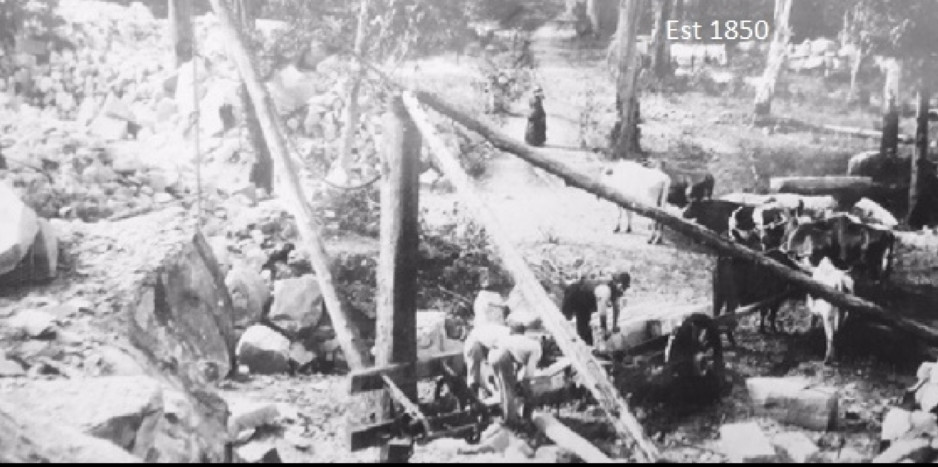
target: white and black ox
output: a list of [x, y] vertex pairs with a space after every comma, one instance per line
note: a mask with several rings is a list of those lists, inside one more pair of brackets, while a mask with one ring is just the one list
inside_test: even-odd
[[[663, 208], [668, 204], [681, 208], [685, 207], [688, 203], [711, 198], [714, 186], [714, 177], [708, 173], [698, 173], [700, 174], [669, 172], [664, 171], [664, 163], [660, 161], [644, 163], [629, 161], [617, 161], [614, 165], [603, 170], [602, 181], [611, 187], [636, 200], [658, 208]], [[622, 231], [621, 223], [624, 211], [627, 221], [626, 232], [631, 234], [633, 213], [620, 207], [616, 225], [614, 232], [618, 233]], [[662, 225], [655, 221], [648, 244], [658, 244], [662, 242]]]

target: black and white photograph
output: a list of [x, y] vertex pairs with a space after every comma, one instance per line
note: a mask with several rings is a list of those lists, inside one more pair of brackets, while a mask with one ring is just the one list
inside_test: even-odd
[[0, 463], [938, 463], [938, 0], [0, 0]]

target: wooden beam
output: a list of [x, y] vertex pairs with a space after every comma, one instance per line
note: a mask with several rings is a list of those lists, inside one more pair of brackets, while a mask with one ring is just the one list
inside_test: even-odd
[[445, 371], [444, 365], [448, 365], [452, 368], [463, 368], [465, 364], [462, 350], [435, 356], [431, 359], [385, 366], [379, 366], [355, 371], [349, 375], [350, 387], [350, 394], [353, 395], [365, 392], [381, 390], [384, 386], [383, 384], [382, 375], [387, 375], [400, 383], [405, 382], [404, 375], [408, 376], [413, 382], [439, 375], [443, 375]]
[[914, 151], [910, 162], [911, 166], [909, 186], [909, 198], [907, 224], [919, 202], [920, 189], [920, 182], [922, 178], [921, 170], [921, 165], [928, 155], [928, 116], [930, 95], [930, 91], [927, 86], [923, 82], [920, 86], [918, 94], [918, 103], [916, 121], [916, 142]]
[[518, 250], [511, 243], [506, 231], [485, 203], [462, 168], [459, 161], [436, 134], [433, 127], [413, 96], [407, 95], [404, 100], [407, 108], [429, 147], [437, 165], [456, 189], [461, 199], [475, 215], [476, 219], [484, 226], [490, 238], [498, 250], [504, 266], [513, 276], [516, 286], [542, 319], [544, 326], [554, 337], [557, 344], [566, 356], [570, 358], [583, 385], [589, 389], [619, 434], [632, 441], [635, 447], [634, 453], [641, 462], [654, 462], [658, 457], [658, 451], [630, 411], [627, 404], [614, 387], [605, 371], [590, 349], [571, 328], [556, 305], [548, 296]]
[[[418, 237], [420, 135], [408, 116], [400, 96], [391, 97], [382, 125], [383, 172], [384, 176], [381, 192], [380, 238], [381, 247], [377, 276], [377, 328], [375, 356], [377, 366], [417, 361], [417, 335], [416, 314]], [[417, 400], [417, 384], [412, 381], [411, 375], [403, 374], [399, 389], [387, 375], [383, 376], [391, 397], [382, 397], [381, 417], [392, 417], [390, 401], [394, 400], [406, 410], [409, 406], [406, 400]], [[419, 411], [411, 416], [420, 416]]]
[[328, 313], [347, 362], [353, 370], [365, 367], [369, 360], [357, 330], [353, 325], [342, 304], [335, 286], [330, 262], [321, 237], [321, 229], [300, 183], [297, 171], [287, 149], [285, 138], [277, 124], [278, 115], [266, 86], [262, 83], [251, 55], [235, 23], [225, 0], [210, 0], [228, 47], [228, 55], [237, 67], [254, 105], [264, 137], [272, 156], [276, 159], [275, 167], [278, 174], [278, 182], [285, 185], [277, 191], [284, 197], [289, 209], [296, 219], [299, 232], [304, 247], [310, 252], [312, 264]]
[[613, 463], [613, 460], [591, 443], [577, 434], [551, 415], [542, 413], [535, 413], [532, 418], [535, 425], [541, 432], [559, 446], [564, 449], [573, 453], [579, 457], [585, 462], [598, 464], [605, 463]]
[[756, 263], [775, 276], [794, 284], [806, 291], [833, 304], [868, 318], [891, 326], [931, 344], [938, 344], [938, 331], [924, 324], [888, 311], [878, 305], [855, 296], [842, 293], [755, 251], [741, 246], [694, 223], [688, 222], [659, 208], [648, 205], [631, 197], [583, 172], [553, 158], [548, 150], [531, 148], [507, 135], [494, 126], [476, 119], [468, 113], [430, 93], [418, 91], [414, 94], [420, 102], [488, 139], [495, 147], [513, 154], [541, 169], [564, 180], [567, 185], [579, 188], [641, 215], [652, 219], [696, 241], [718, 254], [746, 260]]

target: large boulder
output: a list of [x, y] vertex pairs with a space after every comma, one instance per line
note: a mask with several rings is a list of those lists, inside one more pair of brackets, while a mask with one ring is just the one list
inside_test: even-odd
[[154, 444], [156, 429], [162, 417], [163, 409], [162, 391], [158, 382], [146, 377], [103, 377], [77, 380], [32, 381], [28, 384], [2, 396], [4, 400], [16, 406], [18, 410], [56, 420], [61, 423], [78, 429], [86, 434], [109, 441], [141, 458], [145, 457]]
[[274, 300], [268, 317], [269, 321], [283, 331], [292, 339], [296, 339], [303, 335], [306, 335], [320, 324], [324, 310], [324, 303], [322, 293], [316, 280], [311, 274], [305, 276], [277, 281], [274, 286]]
[[239, 363], [248, 367], [250, 372], [256, 374], [277, 374], [289, 371], [290, 349], [290, 342], [287, 338], [263, 325], [256, 325], [247, 329], [242, 336], [237, 348], [237, 355]]
[[4, 228], [0, 229], [0, 275], [6, 274], [12, 271], [27, 254], [40, 229], [37, 214], [22, 202], [14, 190], [4, 184], [0, 183], [0, 216], [4, 223]]
[[0, 463], [138, 463], [142, 461], [113, 443], [102, 439], [87, 435], [76, 429], [61, 423], [55, 418], [49, 418], [24, 411], [13, 405], [4, 398], [0, 398]]
[[226, 285], [232, 298], [234, 315], [234, 324], [237, 329], [243, 330], [260, 320], [264, 306], [270, 297], [269, 288], [257, 270], [240, 264], [231, 269], [226, 276]]

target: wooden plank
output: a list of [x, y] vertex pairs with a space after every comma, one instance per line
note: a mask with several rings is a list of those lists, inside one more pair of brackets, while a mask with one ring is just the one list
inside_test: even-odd
[[354, 395], [365, 392], [381, 390], [384, 386], [382, 375], [387, 375], [399, 383], [404, 383], [404, 375], [408, 375], [411, 381], [416, 381], [444, 374], [444, 363], [454, 368], [461, 368], [465, 366], [462, 350], [436, 356], [431, 359], [418, 361], [410, 363], [396, 364], [355, 371], [349, 375], [350, 387], [350, 394]]
[[591, 392], [618, 433], [635, 444], [635, 455], [640, 461], [653, 462], [658, 458], [658, 449], [645, 434], [641, 426], [631, 413], [627, 404], [614, 387], [605, 371], [590, 349], [571, 328], [556, 305], [548, 296], [518, 250], [511, 244], [509, 236], [496, 217], [486, 205], [461, 166], [459, 161], [436, 134], [432, 125], [412, 95], [405, 95], [405, 103], [439, 167], [456, 189], [462, 199], [485, 229], [500, 254], [504, 267], [513, 276], [516, 286], [540, 316], [547, 331], [551, 333], [564, 355], [570, 358], [581, 382]]
[[382, 375], [382, 379], [389, 394], [391, 399], [397, 403], [412, 419], [419, 422], [423, 426], [425, 433], [429, 434], [431, 430], [426, 417], [414, 401], [390, 378], [386, 375]]
[[[394, 422], [386, 421], [370, 424], [352, 424], [347, 426], [347, 440], [352, 452], [375, 447], [385, 444], [394, 434]], [[431, 435], [426, 438], [417, 440], [421, 443], [440, 438], [442, 436], [461, 433], [477, 426], [476, 420], [467, 412], [458, 412], [430, 418], [429, 422], [433, 431]]]
[[308, 250], [318, 284], [322, 292], [327, 311], [348, 364], [353, 370], [365, 367], [370, 358], [338, 295], [331, 270], [331, 263], [322, 240], [321, 231], [312, 208], [306, 201], [307, 197], [299, 181], [298, 172], [287, 149], [285, 137], [281, 132], [272, 100], [266, 86], [262, 83], [245, 41], [236, 27], [227, 3], [223, 0], [210, 0], [227, 45], [229, 57], [235, 64], [243, 80], [255, 109], [264, 137], [272, 156], [276, 159], [275, 168], [278, 174], [278, 182], [285, 185], [277, 192], [284, 196], [290, 211], [296, 219], [303, 247]]
[[847, 310], [892, 327], [931, 344], [938, 344], [938, 330], [919, 322], [891, 312], [876, 304], [852, 295], [842, 293], [816, 281], [806, 274], [796, 271], [753, 250], [741, 246], [699, 225], [670, 214], [662, 209], [648, 205], [551, 156], [548, 150], [530, 148], [522, 142], [515, 140], [494, 126], [476, 119], [466, 112], [428, 92], [414, 91], [418, 101], [488, 139], [495, 147], [511, 153], [561, 179], [569, 186], [579, 188], [626, 209], [652, 219], [697, 242], [715, 253], [754, 262], [773, 275], [800, 287], [805, 291]]
[[918, 103], [916, 121], [916, 142], [914, 151], [910, 161], [911, 165], [909, 188], [909, 206], [907, 218], [907, 225], [919, 202], [921, 172], [920, 167], [923, 162], [928, 157], [928, 109], [930, 97], [930, 90], [923, 83], [918, 93]]
[[568, 428], [551, 415], [542, 413], [535, 413], [532, 418], [535, 425], [541, 432], [559, 446], [564, 449], [573, 453], [582, 459], [585, 463], [613, 463], [613, 460], [607, 456], [594, 445]]

